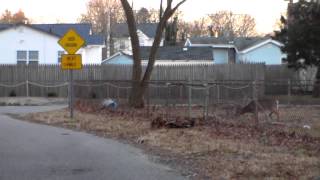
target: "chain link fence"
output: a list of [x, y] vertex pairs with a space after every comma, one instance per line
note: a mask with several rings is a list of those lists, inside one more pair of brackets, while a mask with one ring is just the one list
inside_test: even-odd
[[[147, 109], [146, 113], [150, 113], [154, 109], [160, 109], [162, 116], [168, 119], [182, 118], [186, 118], [190, 119], [195, 118], [207, 120], [210, 119], [240, 119], [247, 117], [251, 114], [252, 118], [259, 121], [273, 121], [290, 120], [303, 121], [303, 114], [302, 109], [306, 108], [307, 111], [320, 104], [320, 100], [312, 97], [313, 82], [284, 80], [280, 81], [216, 81], [212, 82], [200, 81], [150, 81], [145, 96], [145, 101]], [[74, 83], [75, 89], [75, 97], [79, 98], [94, 99], [101, 99], [110, 98], [115, 100], [125, 106], [130, 95], [131, 89], [131, 81], [97, 81], [91, 82], [77, 81]], [[27, 81], [15, 84], [0, 84], [0, 88], [8, 90], [8, 96], [48, 96], [56, 94], [63, 94], [64, 98], [68, 96], [68, 83], [64, 82], [53, 84], [47, 84]], [[296, 107], [301, 105], [301, 109]], [[18, 93], [9, 93], [10, 91]]]

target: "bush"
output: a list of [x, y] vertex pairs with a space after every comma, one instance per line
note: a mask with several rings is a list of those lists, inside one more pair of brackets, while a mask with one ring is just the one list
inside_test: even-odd
[[47, 97], [57, 97], [57, 93], [53, 92], [49, 92], [47, 95]]
[[15, 91], [13, 89], [11, 92], [10, 90], [9, 97], [16, 97], [17, 96]]

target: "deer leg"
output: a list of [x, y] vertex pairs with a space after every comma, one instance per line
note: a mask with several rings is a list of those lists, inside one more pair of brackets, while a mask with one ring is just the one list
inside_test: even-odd
[[269, 115], [269, 116], [272, 120], [272, 114], [275, 112], [270, 112]]
[[278, 110], [276, 113], [277, 117], [277, 121], [281, 120], [280, 119], [280, 114]]

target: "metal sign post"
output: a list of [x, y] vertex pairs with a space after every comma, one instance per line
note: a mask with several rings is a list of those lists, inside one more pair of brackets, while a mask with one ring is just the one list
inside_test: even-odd
[[73, 98], [74, 100], [73, 93], [74, 95], [73, 88], [73, 70], [69, 70], [69, 88], [68, 92], [69, 91], [68, 95], [69, 101], [70, 117], [73, 119], [74, 115], [73, 114], [73, 105], [74, 107]]
[[74, 96], [73, 75], [73, 70], [78, 70], [82, 69], [82, 56], [79, 54], [75, 54], [85, 43], [84, 39], [73, 29], [69, 29], [67, 32], [58, 42], [68, 53], [68, 54], [62, 56], [61, 64], [61, 68], [64, 70], [69, 70], [69, 77], [68, 98], [69, 102], [70, 116], [72, 120], [74, 116], [73, 108], [74, 109]]

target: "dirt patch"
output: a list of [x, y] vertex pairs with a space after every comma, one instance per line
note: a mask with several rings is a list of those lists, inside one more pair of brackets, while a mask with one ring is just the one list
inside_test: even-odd
[[[180, 129], [171, 129], [165, 128], [157, 129], [151, 128], [151, 122], [156, 118], [163, 117], [164, 108], [158, 107], [147, 110], [135, 110], [125, 107], [120, 107], [116, 110], [101, 110], [98, 103], [93, 102], [77, 103], [77, 109], [74, 120], [71, 121], [67, 110], [30, 114], [23, 118], [35, 122], [81, 130], [94, 133], [101, 136], [112, 137], [125, 140], [142, 146], [151, 152], [161, 156], [162, 160], [182, 170], [193, 179], [312, 179], [320, 176], [320, 125], [319, 118], [320, 108], [314, 107], [289, 107], [281, 109], [281, 122], [274, 123], [262, 120], [258, 126], [254, 125], [250, 119], [250, 115], [234, 118], [224, 118], [217, 113], [206, 121], [200, 118], [196, 122], [194, 128]], [[308, 128], [303, 127], [308, 124]]]

